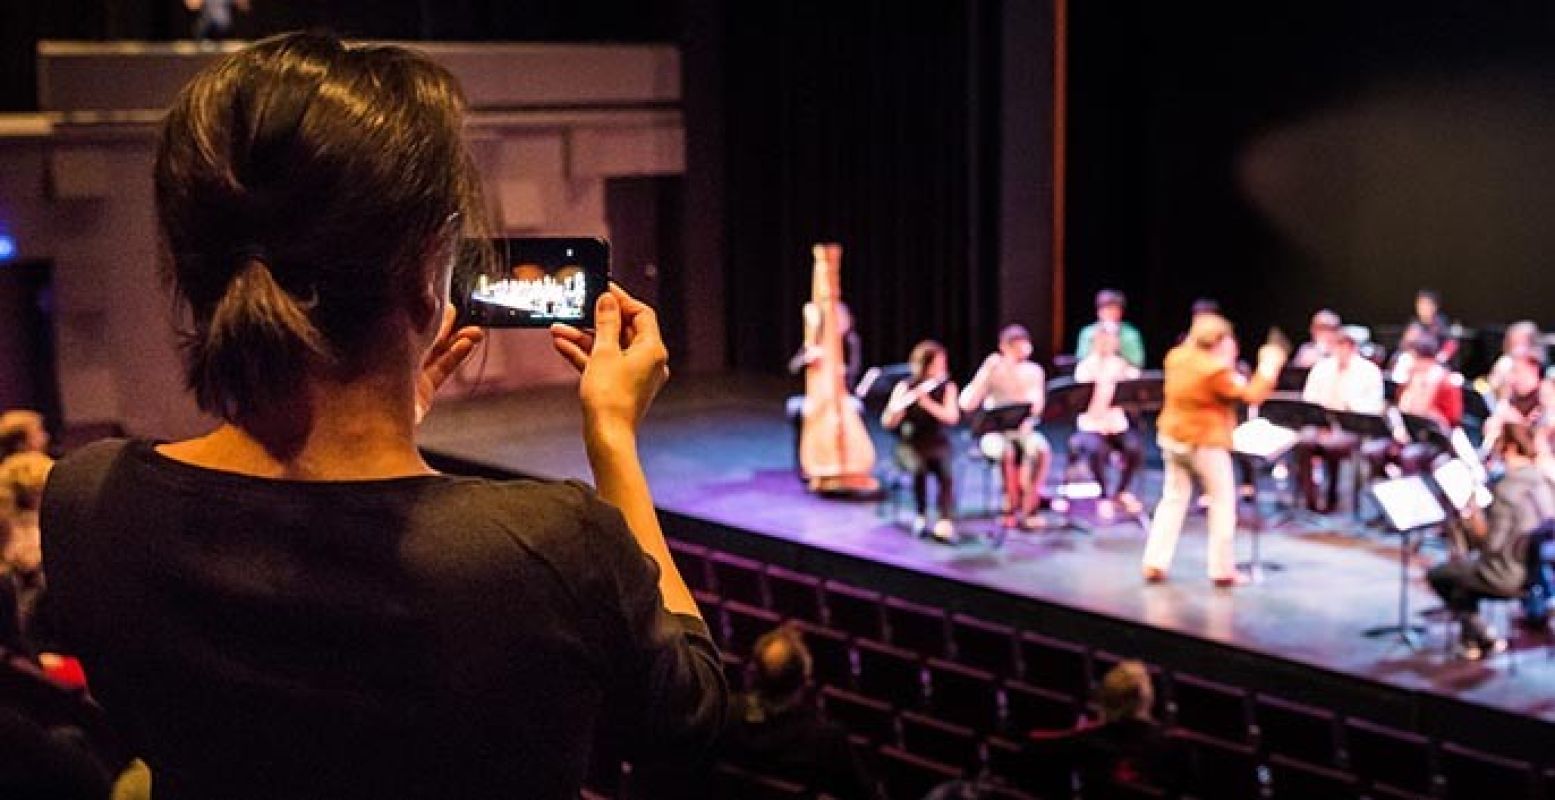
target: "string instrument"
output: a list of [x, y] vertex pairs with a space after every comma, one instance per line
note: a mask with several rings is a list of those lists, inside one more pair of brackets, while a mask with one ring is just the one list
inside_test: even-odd
[[872, 476], [875, 454], [873, 444], [858, 410], [852, 403], [845, 382], [846, 362], [839, 319], [841, 246], [836, 244], [817, 244], [812, 248], [814, 259], [811, 302], [805, 307], [806, 343], [815, 346], [818, 355], [805, 368], [806, 389], [800, 443], [800, 461], [811, 491], [828, 495], [871, 494], [878, 491], [878, 481]]
[[892, 415], [896, 413], [904, 412], [917, 403], [919, 399], [931, 393], [947, 382], [949, 376], [941, 376], [921, 383], [905, 391], [893, 402], [889, 402], [884, 411], [884, 415]]

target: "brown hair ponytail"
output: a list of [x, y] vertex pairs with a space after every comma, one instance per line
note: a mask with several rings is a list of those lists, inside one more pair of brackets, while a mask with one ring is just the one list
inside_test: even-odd
[[168, 251], [168, 274], [184, 313], [182, 333], [186, 381], [202, 408], [234, 422], [287, 398], [312, 374], [351, 378], [382, 360], [389, 323], [405, 313], [420, 326], [426, 288], [438, 267], [428, 258], [461, 233], [484, 234], [479, 182], [462, 140], [463, 100], [453, 76], [426, 57], [402, 47], [346, 45], [331, 36], [288, 34], [266, 39], [218, 61], [198, 74], [180, 93], [164, 123], [154, 172], [158, 218]]
[[238, 267], [200, 335], [186, 340], [186, 358], [199, 405], [229, 419], [242, 418], [254, 409], [249, 406], [296, 387], [287, 384], [307, 371], [311, 363], [328, 364], [333, 361], [330, 347], [309, 317], [309, 307], [317, 300], [304, 304], [280, 286], [265, 261], [250, 256]]

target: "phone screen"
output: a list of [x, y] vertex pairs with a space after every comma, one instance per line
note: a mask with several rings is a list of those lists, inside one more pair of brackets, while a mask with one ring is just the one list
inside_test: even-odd
[[496, 269], [479, 270], [464, 276], [462, 281], [466, 289], [456, 295], [462, 303], [463, 324], [503, 328], [545, 328], [556, 322], [591, 329], [596, 300], [607, 289], [609, 278], [609, 243], [602, 239], [570, 237], [492, 239], [489, 243], [495, 258]]

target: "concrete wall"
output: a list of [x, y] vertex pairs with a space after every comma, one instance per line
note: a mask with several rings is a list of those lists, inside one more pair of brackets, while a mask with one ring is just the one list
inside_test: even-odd
[[[182, 390], [168, 298], [157, 276], [157, 247], [150, 182], [156, 120], [178, 86], [219, 51], [182, 46], [54, 44], [40, 46], [41, 115], [0, 118], [0, 223], [16, 238], [21, 255], [55, 261], [57, 363], [66, 425], [114, 421], [139, 434], [167, 437], [186, 436], [209, 426]], [[673, 47], [626, 46], [442, 45], [424, 47], [459, 75], [472, 101], [468, 138], [482, 173], [495, 227], [513, 235], [607, 235], [604, 182], [615, 176], [680, 174], [684, 168], [684, 137], [679, 104], [679, 56]], [[453, 394], [571, 380], [571, 371], [551, 352], [546, 334], [508, 331], [494, 336], [483, 365], [477, 360], [447, 388]]]

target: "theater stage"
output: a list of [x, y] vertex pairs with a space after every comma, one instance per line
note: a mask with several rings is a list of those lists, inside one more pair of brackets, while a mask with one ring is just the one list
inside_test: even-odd
[[[1257, 584], [1230, 591], [1213, 589], [1205, 576], [1203, 518], [1191, 516], [1169, 584], [1148, 587], [1138, 578], [1144, 532], [1126, 520], [1092, 532], [1012, 533], [1001, 548], [978, 536], [954, 547], [914, 538], [881, 516], [877, 504], [819, 499], [806, 493], [792, 471], [792, 435], [782, 409], [793, 382], [765, 377], [723, 376], [673, 381], [648, 416], [639, 444], [652, 487], [670, 534], [809, 570], [1024, 627], [1051, 630], [1123, 656], [1138, 654], [1235, 684], [1268, 690], [1454, 740], [1490, 735], [1555, 742], [1555, 668], [1550, 639], [1519, 634], [1515, 665], [1504, 656], [1482, 664], [1455, 662], [1443, 650], [1444, 625], [1428, 623], [1423, 649], [1412, 652], [1391, 638], [1366, 638], [1364, 630], [1395, 619], [1399, 589], [1398, 538], [1360, 529], [1340, 516], [1314, 526], [1289, 526], [1262, 534], [1262, 555], [1286, 567]], [[423, 446], [442, 465], [550, 478], [589, 478], [579, 436], [580, 418], [571, 388], [550, 388], [497, 397], [443, 401], [422, 427]], [[1438, 554], [1429, 550], [1410, 567], [1409, 600], [1415, 610], [1438, 606], [1422, 579], [1424, 566]], [[982, 469], [969, 460], [959, 463], [964, 508], [983, 504]], [[1158, 467], [1141, 478], [1142, 497], [1151, 502], [1159, 492]], [[987, 530], [992, 522], [987, 516], [963, 523], [964, 534]], [[1238, 554], [1249, 555], [1250, 536], [1238, 531]]]

